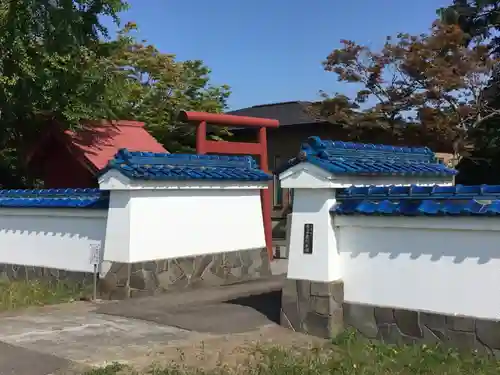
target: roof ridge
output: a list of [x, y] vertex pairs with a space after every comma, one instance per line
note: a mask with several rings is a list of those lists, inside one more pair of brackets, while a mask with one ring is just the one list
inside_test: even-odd
[[120, 149], [115, 156], [99, 174], [102, 175], [111, 169], [117, 170], [130, 179], [151, 180], [215, 180], [238, 181], [268, 181], [273, 177], [259, 168], [254, 158], [250, 156], [219, 155], [176, 154], [133, 151], [125, 149]]
[[96, 188], [57, 188], [55, 189], [0, 189], [0, 198], [11, 197], [26, 197], [41, 196], [48, 197], [46, 196], [61, 197], [72, 197], [94, 195], [103, 194], [107, 192]]
[[450, 186], [436, 185], [424, 186], [420, 185], [402, 186], [395, 185], [387, 186], [379, 186], [375, 185], [369, 186], [352, 186], [338, 191], [337, 195], [338, 199], [345, 200], [351, 199], [390, 200], [410, 199], [453, 200], [467, 200], [473, 198], [492, 199], [490, 198], [500, 199], [500, 185], [459, 185]]
[[109, 206], [109, 191], [92, 188], [62, 188], [60, 189], [20, 189], [0, 190], [0, 207], [11, 208], [66, 208], [105, 209]]
[[210, 155], [188, 154], [155, 153], [151, 152], [133, 151], [126, 149], [120, 149], [113, 160], [118, 163], [157, 165], [174, 165], [207, 167], [232, 168], [234, 167], [250, 169], [258, 169], [257, 164], [254, 158], [250, 156], [224, 155]]
[[444, 200], [420, 199], [416, 200], [401, 200], [397, 201], [383, 200], [375, 201], [371, 200], [341, 201], [330, 210], [338, 215], [367, 215], [390, 216], [466, 216], [472, 215], [489, 216], [500, 216], [500, 199], [496, 199], [488, 202], [481, 202], [475, 199], [459, 200], [452, 200], [448, 199]]
[[317, 136], [311, 136], [302, 147], [306, 150], [312, 149], [317, 151], [330, 150], [345, 150], [361, 152], [366, 151], [375, 151], [391, 153], [419, 154], [428, 155], [435, 155], [428, 147], [391, 146], [391, 145], [368, 143], [349, 142], [329, 140], [323, 140]]
[[314, 102], [302, 100], [295, 100], [293, 101], [287, 101], [270, 103], [254, 105], [249, 107], [240, 108], [233, 111], [235, 111], [244, 110], [252, 108], [259, 108], [273, 106], [281, 105], [294, 104], [311, 104]]
[[456, 175], [457, 171], [438, 162], [433, 152], [428, 147], [406, 147], [323, 140], [316, 136], [309, 138], [301, 147], [297, 157], [290, 159], [287, 164], [277, 168], [275, 173], [279, 174], [286, 169], [302, 162], [308, 162], [330, 173], [341, 175], [374, 176], [414, 176], [437, 177], [446, 177]]

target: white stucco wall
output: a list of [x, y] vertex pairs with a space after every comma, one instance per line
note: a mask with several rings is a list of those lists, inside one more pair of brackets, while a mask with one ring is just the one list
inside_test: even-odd
[[[340, 272], [336, 240], [332, 227], [330, 211], [335, 203], [335, 189], [294, 189], [294, 199], [293, 212], [290, 216], [291, 220], [288, 248], [288, 268], [287, 277], [291, 279], [329, 282], [340, 279]], [[305, 224], [313, 224], [312, 253], [304, 253], [304, 228]]]
[[358, 186], [377, 185], [381, 186], [398, 185], [434, 185], [451, 186], [454, 182], [454, 176], [404, 176], [372, 176], [368, 175], [362, 176], [353, 176], [342, 174], [338, 175], [327, 171], [313, 164], [307, 162], [303, 162], [291, 167], [283, 172], [279, 175], [281, 187], [286, 188], [296, 189], [300, 188], [305, 189], [322, 189], [327, 188], [331, 189], [342, 188], [353, 186]]
[[[109, 203], [108, 216], [106, 224], [106, 241], [104, 247], [103, 258], [105, 261], [129, 263], [130, 258], [131, 218], [131, 206], [130, 202], [131, 192], [124, 190], [111, 191]], [[148, 222], [141, 222], [141, 225], [138, 229], [145, 226]]]
[[[93, 272], [93, 266], [90, 262], [91, 251], [90, 246], [97, 243], [103, 248], [105, 236], [107, 210], [40, 208], [0, 208], [0, 263], [53, 268], [71, 271]], [[101, 273], [105, 274], [109, 270], [110, 264], [105, 262], [101, 268]]]
[[[332, 221], [330, 211], [336, 202], [335, 189], [354, 185], [358, 186], [375, 184], [382, 185], [409, 185], [413, 184], [430, 185], [451, 185], [454, 177], [430, 177], [424, 178], [417, 176], [404, 177], [392, 176], [382, 177], [335, 175], [309, 163], [300, 163], [280, 174], [281, 187], [294, 189], [294, 198], [288, 254], [289, 258], [288, 269], [288, 277], [292, 279], [325, 282], [340, 280], [342, 276], [342, 272], [336, 240], [336, 236], [332, 228]], [[304, 253], [304, 224], [312, 224], [314, 229], [313, 234], [313, 250], [311, 254]]]
[[[355, 185], [407, 185], [411, 184], [430, 185], [452, 185], [454, 178], [431, 179], [385, 177], [379, 178], [370, 177], [348, 178], [333, 175], [307, 163], [302, 163], [282, 173], [280, 177], [283, 187], [295, 189], [289, 246], [288, 278], [321, 282], [343, 281], [345, 302], [411, 310], [426, 311], [448, 315], [468, 316], [485, 319], [500, 320], [500, 218], [471, 216], [447, 217], [361, 216], [331, 215], [330, 210], [336, 204], [335, 189]], [[314, 224], [312, 253], [304, 253], [304, 224]]]
[[265, 239], [260, 194], [260, 190], [267, 187], [267, 182], [207, 181], [132, 181], [116, 171], [112, 170], [100, 178], [101, 189], [110, 189], [111, 197], [107, 225], [107, 239], [104, 252], [104, 260], [129, 263], [163, 259], [168, 259], [243, 250], [256, 249], [265, 247]]
[[131, 206], [130, 262], [182, 257], [261, 248], [265, 247], [265, 241], [259, 189], [252, 190], [211, 190], [137, 191], [132, 193]]
[[500, 319], [500, 218], [470, 217], [387, 217], [335, 216], [334, 223], [336, 228], [338, 249], [340, 256], [342, 279], [344, 283], [344, 299], [348, 302], [457, 315], [470, 316], [487, 319]]
[[[291, 217], [290, 231], [288, 245], [288, 278], [300, 280], [308, 280], [320, 282], [330, 282], [342, 279], [343, 271], [337, 244], [337, 236], [335, 232], [330, 211], [336, 204], [336, 189], [353, 186], [388, 185], [438, 185], [449, 186], [453, 184], [453, 176], [435, 177], [410, 176], [406, 177], [396, 176], [360, 176], [336, 175], [308, 162], [302, 162], [288, 169], [279, 175], [282, 187], [294, 189], [293, 210]], [[310, 254], [304, 252], [305, 224], [313, 224], [313, 250]]]

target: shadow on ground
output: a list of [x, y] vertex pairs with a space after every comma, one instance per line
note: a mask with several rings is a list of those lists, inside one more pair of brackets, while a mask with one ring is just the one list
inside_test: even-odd
[[281, 304], [281, 294], [284, 277], [256, 282], [251, 282], [214, 288], [200, 289], [186, 289], [181, 292], [166, 293], [155, 296], [126, 300], [101, 306], [95, 311], [98, 313], [150, 321], [163, 325], [172, 326], [186, 330], [207, 333], [228, 334], [252, 331], [268, 325], [279, 324]]
[[159, 323], [191, 331], [220, 334], [230, 334], [247, 332], [255, 330], [268, 325], [279, 324], [281, 303], [281, 291], [272, 291], [264, 293], [232, 299], [219, 303], [192, 305], [184, 307], [180, 307], [167, 312], [163, 315], [164, 319]]
[[68, 360], [57, 357], [53, 355], [45, 354], [0, 342], [0, 374], [5, 375], [33, 375], [62, 374], [76, 374], [79, 369]]
[[282, 291], [278, 290], [260, 294], [232, 299], [227, 301], [227, 303], [237, 305], [249, 307], [265, 316], [268, 320], [277, 324], [280, 324], [280, 316], [282, 297]]

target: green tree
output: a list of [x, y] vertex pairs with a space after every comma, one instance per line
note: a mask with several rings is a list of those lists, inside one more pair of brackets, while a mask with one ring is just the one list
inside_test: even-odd
[[[22, 160], [26, 150], [49, 125], [56, 123], [63, 127], [78, 127], [87, 120], [108, 119], [125, 119], [145, 121], [150, 132], [171, 151], [189, 149], [193, 144], [193, 128], [176, 121], [179, 109], [218, 112], [225, 108], [229, 90], [227, 86], [212, 86], [209, 79], [210, 71], [201, 61], [176, 61], [174, 56], [162, 53], [153, 46], [136, 40], [131, 33], [136, 25], [129, 24], [111, 41], [107, 28], [100, 22], [102, 16], [111, 17], [118, 25], [119, 13], [127, 9], [126, 0], [0, 0], [0, 186], [7, 187], [31, 186]], [[228, 133], [222, 129], [212, 137]]]
[[[463, 42], [467, 46], [471, 46], [475, 44], [487, 45], [492, 56], [496, 58], [500, 57], [500, 0], [454, 0], [452, 4], [448, 7], [438, 9], [437, 13], [446, 25], [458, 25], [464, 34]], [[485, 92], [484, 99], [488, 101], [491, 106], [496, 108], [500, 108], [500, 71], [497, 66], [497, 71], [493, 76], [488, 88]]]
[[[464, 42], [466, 46], [472, 46], [476, 44], [487, 45], [491, 56], [498, 59], [500, 55], [500, 0], [454, 0], [450, 6], [438, 9], [437, 14], [443, 22], [449, 25], [458, 25], [464, 34]], [[488, 121], [480, 128], [481, 132], [477, 132], [475, 148], [473, 155], [482, 161], [474, 163], [473, 159], [465, 160], [461, 163], [462, 176], [471, 176], [470, 180], [462, 181], [468, 183], [499, 183], [500, 163], [500, 151], [498, 123], [498, 118], [493, 121]], [[498, 64], [482, 96], [484, 101], [493, 109], [500, 109], [500, 68]]]
[[469, 44], [475, 42], [487, 40], [490, 48], [491, 52], [497, 55], [500, 53], [500, 37], [497, 35], [500, 30], [500, 0], [453, 0], [453, 3], [448, 7], [438, 9], [437, 13], [444, 23], [458, 25], [464, 33], [464, 43]]
[[99, 20], [100, 16], [110, 16], [118, 23], [118, 13], [127, 8], [124, 0], [0, 0], [0, 184], [4, 186], [20, 186], [26, 182], [26, 173], [23, 169], [22, 157], [31, 141], [43, 130], [46, 123], [56, 121], [64, 125], [73, 126], [81, 120], [113, 116], [113, 102], [104, 94], [113, 83], [113, 72], [107, 63], [106, 49], [101, 48], [100, 37], [108, 37], [107, 30]]
[[[132, 35], [137, 25], [129, 23], [119, 34], [117, 40], [110, 45], [113, 50], [112, 64], [117, 67], [121, 75], [119, 85], [127, 100], [122, 101], [117, 113], [119, 117], [138, 120], [146, 123], [146, 127], [170, 152], [187, 151], [193, 151], [195, 130], [193, 126], [181, 123], [177, 119], [178, 111], [183, 110], [200, 111], [218, 113], [223, 111], [226, 107], [226, 101], [230, 93], [228, 85], [216, 86], [210, 84], [210, 70], [199, 60], [176, 61], [175, 55], [162, 53], [145, 41], [139, 42]], [[230, 134], [225, 128], [215, 128], [211, 138], [216, 139]]]
[[98, 115], [107, 117], [112, 111], [111, 104], [102, 96], [113, 77], [105, 62], [107, 49], [101, 47], [100, 36], [108, 37], [107, 29], [99, 22], [99, 16], [106, 15], [111, 16], [118, 23], [118, 13], [126, 8], [126, 2], [118, 0], [1, 0], [0, 23], [0, 99], [2, 105], [1, 120], [3, 125], [14, 125], [13, 133], [22, 128], [20, 124], [25, 120], [31, 120], [48, 117], [73, 123], [81, 119], [92, 118], [95, 110], [99, 109]]

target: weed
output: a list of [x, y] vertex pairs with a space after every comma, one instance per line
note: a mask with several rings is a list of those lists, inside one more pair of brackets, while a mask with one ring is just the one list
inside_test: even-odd
[[25, 281], [8, 281], [0, 280], [0, 311], [10, 310], [20, 308], [31, 306], [38, 306], [72, 301], [80, 298], [88, 293], [88, 288], [80, 283], [61, 281], [45, 281], [41, 280]]
[[116, 362], [101, 368], [97, 368], [89, 371], [84, 374], [86, 375], [134, 375], [138, 374], [129, 368], [129, 367], [122, 364]]
[[[271, 347], [256, 347], [250, 352], [244, 362], [234, 367], [229, 367], [220, 362], [215, 369], [197, 369], [187, 368], [182, 365], [182, 361], [163, 368], [153, 367], [140, 374], [159, 375], [329, 375], [429, 375], [433, 374], [462, 375], [470, 374], [479, 375], [495, 375], [500, 373], [500, 362], [482, 353], [475, 351], [461, 352], [438, 345], [389, 345], [376, 341], [367, 340], [349, 331], [330, 345], [315, 349]], [[120, 374], [119, 369], [113, 372], [90, 373], [86, 375], [111, 375]]]

